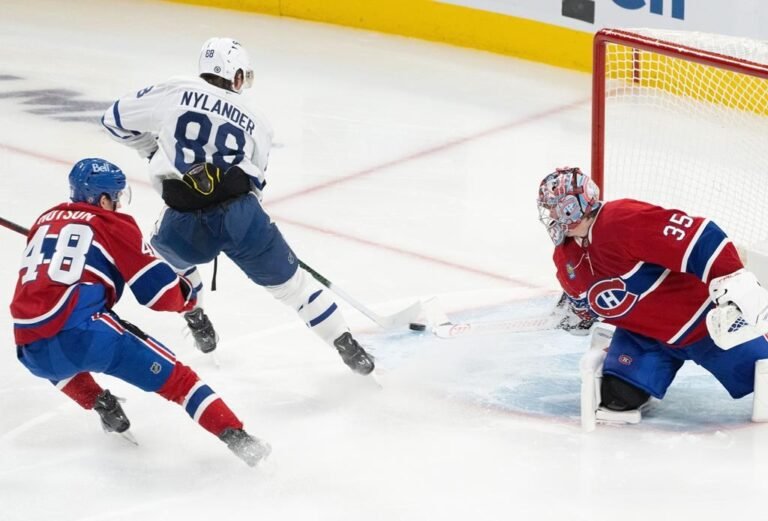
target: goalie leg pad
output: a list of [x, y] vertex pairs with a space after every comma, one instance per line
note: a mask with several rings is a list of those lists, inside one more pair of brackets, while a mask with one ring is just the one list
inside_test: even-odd
[[[644, 352], [640, 345], [635, 345], [634, 336], [620, 329], [613, 331], [603, 324], [594, 328], [590, 350], [582, 357], [580, 366], [582, 382], [581, 395], [581, 419], [583, 431], [593, 431], [597, 423], [614, 424], [635, 424], [640, 422], [642, 417], [641, 412], [649, 401], [650, 393], [612, 374], [604, 374], [603, 371], [610, 361], [620, 358], [629, 365], [623, 369], [629, 369], [635, 359], [639, 362]], [[637, 374], [642, 377], [652, 373], [649, 368], [653, 367], [664, 376], [663, 381], [668, 385], [682, 361], [664, 357], [657, 347], [649, 350], [650, 357], [641, 365], [641, 369]], [[671, 374], [659, 369], [659, 367], [673, 368]], [[613, 405], [614, 411], [605, 405]]]
[[638, 409], [649, 400], [650, 394], [635, 386], [613, 375], [604, 375], [601, 384], [601, 406], [612, 411], [625, 411]]
[[599, 326], [593, 331], [590, 348], [582, 357], [580, 361], [581, 387], [581, 421], [582, 429], [586, 432], [590, 432], [595, 429], [597, 421], [596, 415], [601, 399], [600, 393], [602, 376], [602, 370], [607, 351], [613, 332], [604, 326]]
[[753, 405], [752, 422], [768, 422], [768, 359], [758, 360], [755, 364], [755, 379], [753, 399]]

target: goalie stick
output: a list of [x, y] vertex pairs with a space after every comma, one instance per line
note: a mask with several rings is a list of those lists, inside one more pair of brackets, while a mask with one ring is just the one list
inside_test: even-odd
[[[422, 313], [422, 303], [419, 301], [397, 313], [386, 316], [379, 315], [354, 298], [304, 262], [299, 260], [300, 267], [307, 271], [319, 282], [345, 300], [353, 307], [384, 329], [390, 329], [401, 326], [407, 325], [415, 321]], [[0, 225], [25, 236], [29, 233], [29, 229], [15, 223], [4, 218], [0, 217]]]
[[319, 273], [299, 259], [299, 265], [316, 279], [321, 284], [331, 290], [364, 315], [384, 329], [390, 329], [412, 323], [423, 313], [422, 303], [419, 301], [397, 313], [386, 316], [379, 315], [364, 305]]
[[439, 324], [432, 328], [432, 332], [437, 336], [441, 338], [453, 338], [472, 335], [501, 333], [508, 332], [513, 333], [539, 331], [557, 329], [563, 319], [563, 315], [556, 313], [549, 313], [545, 315], [497, 321], [452, 323], [451, 322]]

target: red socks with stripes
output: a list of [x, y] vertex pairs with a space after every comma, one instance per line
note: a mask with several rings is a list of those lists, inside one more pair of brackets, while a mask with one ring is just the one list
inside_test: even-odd
[[157, 393], [168, 400], [182, 405], [192, 419], [199, 423], [202, 427], [218, 437], [226, 428], [243, 429], [243, 424], [235, 415], [224, 402], [209, 386], [202, 382], [192, 369], [177, 361], [171, 376]]

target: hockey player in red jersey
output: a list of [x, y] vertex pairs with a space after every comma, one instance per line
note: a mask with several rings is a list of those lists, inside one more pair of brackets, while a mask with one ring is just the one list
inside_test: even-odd
[[127, 193], [126, 177], [117, 166], [103, 159], [87, 158], [76, 163], [69, 174], [72, 203], [63, 203], [43, 213], [30, 229], [11, 306], [18, 359], [36, 376], [47, 379], [84, 408], [97, 410], [105, 431], [124, 433], [130, 428], [130, 423], [117, 399], [107, 390], [102, 389], [91, 376], [92, 371], [108, 374], [181, 405], [196, 422], [226, 443], [231, 450], [248, 464], [253, 466], [269, 454], [269, 445], [249, 435], [241, 422], [223, 401], [164, 345], [117, 315], [113, 309], [127, 284], [139, 303], [157, 311], [185, 312], [195, 305], [196, 293], [189, 281], [177, 275], [171, 267], [156, 257], [145, 243], [133, 217], [116, 212]]
[[540, 183], [538, 201], [540, 218], [555, 245], [554, 258], [558, 280], [570, 302], [571, 310], [582, 319], [597, 320], [616, 326], [602, 366], [602, 378], [595, 406], [608, 411], [635, 411], [646, 403], [650, 397], [663, 398], [676, 373], [686, 360], [692, 360], [712, 373], [735, 399], [753, 392], [755, 363], [768, 357], [768, 339], [758, 334], [741, 339], [736, 347], [729, 349], [719, 347], [707, 328], [707, 316], [715, 308], [733, 306], [738, 308], [743, 325], [765, 326], [768, 313], [768, 292], [762, 288], [753, 274], [745, 269], [733, 244], [722, 230], [709, 219], [691, 216], [680, 210], [663, 208], [635, 200], [599, 201], [599, 187], [577, 168], [563, 168], [550, 174]]

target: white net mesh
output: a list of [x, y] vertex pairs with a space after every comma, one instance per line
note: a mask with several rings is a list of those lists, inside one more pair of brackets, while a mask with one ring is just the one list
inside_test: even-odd
[[[698, 64], [683, 56], [675, 58], [610, 42], [606, 47], [606, 68], [604, 186], [606, 199], [631, 197], [713, 218], [737, 243], [750, 244], [768, 238], [768, 116], [768, 80], [747, 72], [751, 66], [744, 63], [744, 72], [734, 72], [711, 65]], [[768, 43], [718, 35], [648, 30], [642, 29], [627, 32], [741, 60], [761, 64], [768, 64]]]

